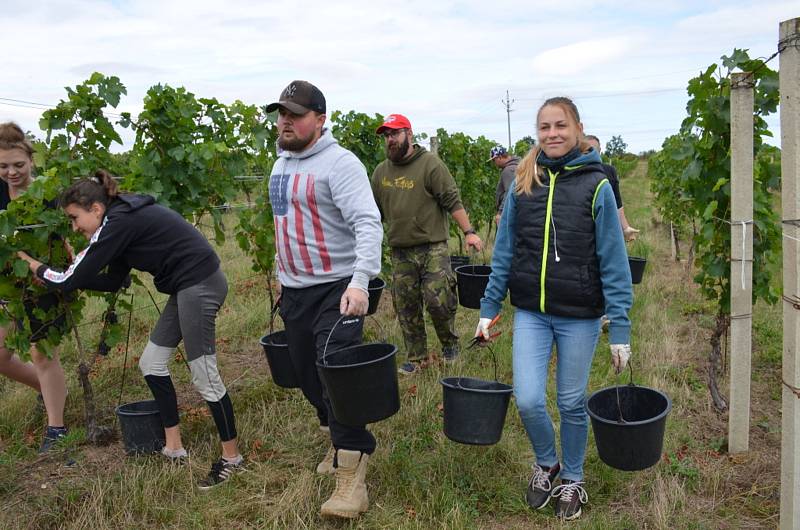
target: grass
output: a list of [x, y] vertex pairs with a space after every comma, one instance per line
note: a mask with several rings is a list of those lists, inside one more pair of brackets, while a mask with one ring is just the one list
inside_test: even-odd
[[[7, 380], [0, 381], [0, 495], [3, 499], [0, 527], [7, 528], [304, 528], [503, 529], [542, 528], [607, 529], [699, 529], [775, 527], [778, 515], [780, 421], [779, 417], [780, 325], [779, 308], [758, 305], [755, 312], [751, 452], [733, 457], [726, 454], [727, 417], [712, 410], [704, 381], [710, 309], [699, 297], [684, 264], [670, 260], [668, 231], [658, 224], [651, 209], [644, 164], [621, 181], [627, 216], [650, 252], [643, 282], [636, 286], [632, 314], [635, 382], [665, 391], [673, 399], [661, 463], [645, 471], [630, 473], [611, 469], [600, 461], [590, 434], [585, 471], [590, 502], [579, 522], [561, 525], [548, 510], [532, 512], [523, 499], [533, 455], [512, 400], [501, 442], [489, 447], [471, 447], [450, 442], [442, 433], [440, 378], [452, 374], [492, 379], [493, 365], [485, 350], [465, 351], [456, 365], [444, 366], [434, 362], [418, 376], [400, 379], [401, 409], [394, 417], [371, 426], [380, 445], [371, 459], [367, 479], [371, 504], [368, 513], [353, 522], [320, 519], [317, 510], [333, 489], [334, 479], [313, 473], [330, 444], [318, 430], [314, 413], [298, 391], [279, 388], [272, 381], [258, 339], [268, 328], [266, 281], [250, 272], [249, 262], [230, 240], [220, 251], [231, 289], [218, 321], [217, 344], [220, 363], [236, 409], [241, 448], [248, 461], [248, 470], [230, 483], [206, 493], [195, 488], [219, 450], [214, 426], [182, 363], [171, 365], [179, 395], [185, 443], [192, 457], [188, 466], [174, 466], [156, 457], [126, 457], [119, 441], [103, 448], [87, 445], [82, 428], [82, 395], [74, 375], [78, 357], [72, 340], [65, 343], [61, 354], [70, 376], [67, 420], [74, 432], [61, 451], [42, 459], [35, 454], [46, 420], [36, 408], [34, 391]], [[136, 363], [156, 316], [145, 293], [136, 291], [131, 347], [126, 359], [123, 343], [98, 363], [92, 377], [105, 423], [113, 424], [116, 403], [150, 398]], [[376, 316], [366, 321], [367, 340], [387, 340], [403, 347], [387, 291]], [[497, 346], [500, 381], [511, 382], [511, 308], [507, 305]], [[615, 384], [606, 340], [603, 336], [597, 350], [588, 391]], [[459, 308], [456, 328], [464, 339], [473, 333], [478, 311]], [[99, 328], [85, 325], [80, 331], [85, 344], [95, 344]], [[90, 306], [83, 321], [96, 320], [98, 307]], [[429, 325], [430, 351], [439, 350]], [[62, 465], [68, 455], [78, 463], [70, 468]]]

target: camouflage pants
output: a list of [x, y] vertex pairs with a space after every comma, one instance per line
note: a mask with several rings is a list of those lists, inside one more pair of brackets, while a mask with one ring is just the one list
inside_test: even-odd
[[391, 257], [393, 272], [393, 298], [394, 306], [402, 331], [409, 360], [419, 360], [427, 357], [427, 339], [423, 314], [423, 301], [431, 318], [437, 335], [442, 347], [456, 346], [458, 339], [454, 327], [457, 306], [456, 279], [450, 264], [449, 251], [446, 242], [441, 242], [406, 248], [391, 248]]

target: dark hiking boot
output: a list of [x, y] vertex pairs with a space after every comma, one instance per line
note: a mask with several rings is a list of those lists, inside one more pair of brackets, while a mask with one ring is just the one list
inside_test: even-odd
[[459, 345], [455, 345], [451, 346], [442, 348], [442, 354], [445, 362], [447, 363], [455, 361], [459, 355]]

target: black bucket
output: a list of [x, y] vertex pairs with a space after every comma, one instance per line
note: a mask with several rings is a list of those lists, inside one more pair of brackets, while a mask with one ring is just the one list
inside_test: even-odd
[[157, 405], [155, 400], [147, 400], [120, 405], [116, 409], [116, 413], [119, 419], [123, 442], [126, 454], [131, 455], [149, 454], [159, 452], [165, 444], [165, 435], [164, 428]]
[[458, 266], [466, 265], [470, 264], [470, 257], [463, 255], [450, 255], [450, 261], [451, 267], [454, 271]]
[[632, 284], [637, 284], [641, 283], [643, 275], [647, 261], [646, 258], [636, 257], [628, 257], [629, 265], [631, 273]]
[[[586, 401], [585, 408], [590, 417], [599, 456], [603, 462], [614, 468], [626, 471], [642, 470], [654, 465], [661, 459], [666, 419], [672, 405], [668, 396], [657, 390], [635, 385], [604, 388], [592, 394]], [[624, 420], [620, 422], [620, 412]]]
[[464, 307], [472, 309], [480, 309], [480, 301], [484, 294], [491, 272], [491, 267], [486, 265], [464, 265], [456, 268], [457, 284], [459, 303]]
[[277, 385], [286, 388], [298, 388], [299, 385], [289, 354], [285, 331], [277, 331], [262, 337], [259, 341], [265, 353], [273, 380]]
[[512, 391], [512, 387], [503, 383], [465, 377], [447, 377], [440, 381], [443, 388], [444, 434], [450, 439], [456, 442], [472, 445], [492, 445], [500, 440]]
[[373, 278], [368, 285], [368, 306], [367, 315], [371, 315], [377, 312], [379, 302], [383, 291], [387, 283], [382, 278]]
[[347, 347], [324, 355], [322, 360], [316, 363], [320, 376], [328, 395], [336, 420], [343, 424], [353, 426], [358, 426], [376, 422], [392, 416], [399, 410], [400, 404], [395, 357], [397, 349], [394, 345], [382, 343], [372, 343]]

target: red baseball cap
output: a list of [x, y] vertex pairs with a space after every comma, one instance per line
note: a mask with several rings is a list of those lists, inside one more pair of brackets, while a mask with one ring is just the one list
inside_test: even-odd
[[411, 129], [411, 125], [409, 120], [404, 116], [400, 114], [391, 114], [386, 117], [384, 122], [381, 126], [377, 128], [376, 133], [381, 134], [387, 129]]

